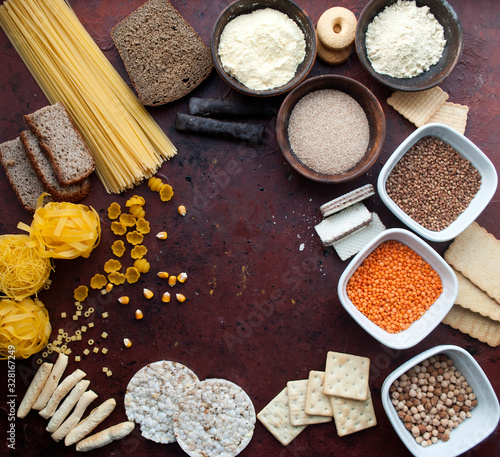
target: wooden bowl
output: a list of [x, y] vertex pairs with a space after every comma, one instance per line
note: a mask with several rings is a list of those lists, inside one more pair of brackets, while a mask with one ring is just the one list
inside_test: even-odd
[[[386, 130], [386, 122], [384, 113], [377, 99], [369, 89], [352, 78], [336, 75], [323, 75], [308, 79], [300, 84], [287, 95], [280, 108], [277, 118], [276, 130], [277, 142], [284, 157], [295, 170], [307, 178], [324, 183], [340, 183], [352, 180], [368, 171], [380, 155], [385, 138]], [[340, 174], [322, 174], [305, 165], [295, 154], [292, 150], [288, 136], [288, 127], [290, 116], [297, 102], [309, 93], [323, 89], [334, 89], [346, 93], [355, 99], [365, 111], [369, 123], [370, 133], [369, 143], [364, 157], [352, 168]]]
[[366, 5], [361, 14], [357, 24], [355, 44], [357, 54], [362, 64], [372, 77], [385, 86], [394, 90], [405, 91], [420, 91], [432, 88], [446, 79], [458, 63], [463, 49], [463, 31], [457, 15], [451, 6], [444, 0], [416, 0], [417, 7], [428, 6], [430, 11], [443, 27], [446, 44], [441, 59], [427, 71], [415, 77], [409, 78], [396, 78], [376, 72], [373, 68], [367, 56], [365, 41], [365, 37], [368, 26], [379, 13], [386, 7], [396, 2], [396, 0], [372, 0]]
[[[237, 0], [224, 9], [217, 20], [213, 28], [211, 36], [211, 50], [212, 56], [216, 70], [223, 80], [229, 85], [241, 93], [252, 96], [263, 97], [275, 96], [283, 94], [289, 91], [300, 83], [307, 75], [310, 71], [314, 63], [316, 56], [316, 47], [317, 45], [314, 24], [308, 15], [302, 8], [292, 1], [288, 0]], [[297, 23], [304, 34], [306, 45], [306, 55], [303, 61], [298, 67], [294, 77], [286, 84], [282, 86], [268, 90], [252, 90], [227, 73], [223, 67], [218, 52], [219, 43], [221, 34], [227, 24], [237, 16], [244, 14], [248, 14], [256, 10], [264, 8], [270, 8], [284, 13]]]

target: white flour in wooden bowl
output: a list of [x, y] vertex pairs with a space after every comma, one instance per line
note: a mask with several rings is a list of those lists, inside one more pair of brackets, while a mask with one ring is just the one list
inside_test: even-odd
[[415, 1], [399, 0], [386, 8], [378, 14], [368, 26], [365, 37], [367, 56], [376, 72], [398, 78], [411, 78], [417, 76], [426, 71], [440, 60], [446, 43], [443, 28], [431, 12], [427, 6], [417, 7]]
[[247, 87], [254, 90], [268, 90], [282, 86], [289, 82], [294, 76], [298, 67], [305, 57], [306, 45], [304, 34], [297, 24], [284, 13], [270, 8], [265, 8], [235, 17], [225, 26], [221, 35], [218, 50], [222, 65], [225, 71]]

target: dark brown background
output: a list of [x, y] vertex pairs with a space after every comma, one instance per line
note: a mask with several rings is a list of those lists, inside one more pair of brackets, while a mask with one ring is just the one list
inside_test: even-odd
[[[247, 391], [259, 412], [290, 380], [306, 378], [310, 370], [323, 370], [326, 353], [331, 350], [371, 357], [370, 382], [379, 426], [340, 439], [331, 424], [309, 426], [287, 447], [282, 447], [258, 421], [253, 439], [241, 456], [293, 457], [357, 455], [409, 456], [390, 424], [381, 405], [380, 390], [385, 376], [409, 358], [438, 344], [457, 344], [471, 352], [487, 374], [496, 391], [500, 391], [499, 351], [441, 324], [419, 346], [403, 351], [388, 350], [363, 331], [340, 306], [336, 291], [337, 281], [348, 262], [341, 262], [333, 250], [323, 248], [313, 228], [321, 220], [319, 205], [366, 183], [375, 183], [379, 170], [398, 144], [415, 128], [385, 103], [391, 91], [378, 85], [362, 68], [355, 54], [346, 64], [333, 68], [316, 61], [310, 76], [328, 73], [347, 75], [367, 85], [379, 99], [387, 116], [387, 137], [380, 159], [368, 173], [349, 183], [331, 186], [310, 182], [293, 171], [282, 158], [273, 135], [275, 119], [254, 121], [266, 125], [266, 143], [257, 147], [216, 139], [203, 138], [174, 132], [173, 122], [176, 112], [187, 112], [188, 97], [150, 111], [178, 148], [178, 156], [163, 165], [158, 175], [174, 187], [174, 200], [164, 204], [144, 184], [122, 195], [108, 195], [94, 175], [92, 193], [84, 202], [100, 211], [103, 233], [101, 243], [88, 260], [56, 261], [51, 290], [39, 294], [49, 310], [54, 330], [66, 325], [59, 312], [73, 313], [73, 289], [98, 273], [111, 255], [110, 246], [116, 237], [110, 232], [106, 209], [114, 200], [122, 204], [133, 194], [144, 195], [152, 233], [145, 240], [152, 269], [135, 286], [124, 286], [103, 297], [93, 290], [87, 303], [98, 310], [92, 335], [100, 346], [108, 346], [108, 355], [87, 356], [79, 365], [71, 359], [67, 373], [79, 367], [86, 371], [100, 402], [112, 395], [119, 403], [114, 413], [100, 428], [125, 420], [123, 401], [126, 385], [133, 374], [145, 364], [162, 359], [175, 360], [190, 366], [201, 378], [220, 377], [235, 381]], [[459, 65], [441, 87], [450, 94], [450, 101], [470, 106], [466, 135], [499, 166], [498, 154], [500, 115], [497, 96], [500, 79], [500, 3], [493, 0], [450, 0], [463, 25], [465, 46]], [[23, 128], [22, 116], [47, 104], [46, 99], [4, 34], [0, 32], [0, 142], [15, 138]], [[110, 37], [110, 28], [144, 2], [140, 0], [74, 0], [70, 2], [79, 18], [124, 79], [130, 81]], [[66, 449], [62, 443], [54, 443], [44, 429], [47, 422], [33, 412], [24, 420], [16, 420], [16, 456], [75, 455], [74, 447]], [[137, 427], [132, 435], [91, 454], [117, 456], [184, 455], [177, 444], [161, 445], [143, 439]], [[230, 1], [172, 1], [175, 6], [207, 43], [216, 17]], [[31, 216], [22, 209], [0, 169], [0, 233], [18, 233], [17, 222], [31, 223]], [[163, 304], [159, 299], [166, 287], [155, 275], [158, 270], [189, 273], [188, 282], [173, 289], [189, 297], [185, 304]], [[476, 221], [499, 239], [499, 192]], [[235, 95], [214, 72], [192, 95], [229, 97]], [[19, 402], [36, 368], [35, 358], [17, 363], [17, 389]], [[498, 426], [494, 434], [466, 455], [491, 456], [500, 454]], [[377, 212], [387, 227], [402, 227], [376, 196], [365, 201], [370, 210]], [[315, 22], [331, 2], [298, 1]], [[358, 17], [366, 1], [345, 0], [337, 4], [352, 9]], [[8, 428], [5, 387], [1, 399], [1, 430]], [[150, 302], [141, 297], [143, 286], [155, 290], [156, 296]], [[125, 307], [115, 301], [122, 293], [131, 296], [131, 304]], [[185, 218], [178, 217], [175, 207], [183, 202], [189, 211]], [[153, 235], [162, 229], [168, 232], [168, 241], [158, 241]], [[0, 455], [8, 454], [5, 435], [0, 438]], [[144, 320], [136, 321], [133, 314], [136, 307], [144, 310]], [[124, 336], [134, 341], [130, 350], [121, 347]], [[100, 371], [104, 364], [114, 372], [109, 379]], [[448, 243], [432, 244], [442, 255]], [[6, 363], [2, 363], [2, 387], [6, 379]], [[82, 353], [83, 344], [73, 346], [74, 353]], [[105, 342], [99, 336], [104, 329], [110, 336]], [[103, 321], [99, 314], [108, 310], [110, 317]]]

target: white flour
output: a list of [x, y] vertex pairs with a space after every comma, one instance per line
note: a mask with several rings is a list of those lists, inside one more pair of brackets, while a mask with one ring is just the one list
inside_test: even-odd
[[417, 8], [415, 1], [399, 0], [392, 5], [387, 7], [372, 20], [367, 29], [365, 40], [368, 58], [376, 72], [398, 78], [412, 78], [426, 71], [441, 58], [446, 42], [443, 28], [426, 6]]
[[218, 51], [224, 70], [250, 89], [257, 90], [267, 90], [282, 86], [292, 79], [300, 63], [304, 60], [306, 46], [304, 34], [295, 22], [282, 12], [269, 8], [265, 8], [246, 14], [238, 16], [228, 23], [221, 34]]

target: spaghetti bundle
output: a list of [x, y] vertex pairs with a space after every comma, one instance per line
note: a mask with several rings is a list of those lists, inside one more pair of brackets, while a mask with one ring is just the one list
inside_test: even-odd
[[46, 96], [51, 103], [62, 102], [80, 130], [96, 161], [96, 172], [108, 193], [119, 193], [134, 186], [153, 175], [163, 162], [176, 154], [176, 148], [107, 59], [80, 22], [68, 4], [63, 0], [8, 0], [0, 6], [0, 25], [3, 29]]

